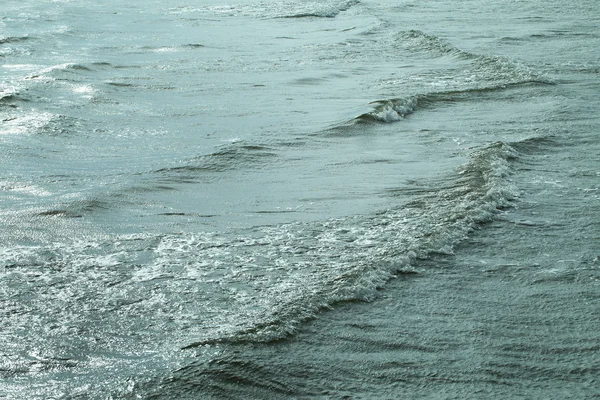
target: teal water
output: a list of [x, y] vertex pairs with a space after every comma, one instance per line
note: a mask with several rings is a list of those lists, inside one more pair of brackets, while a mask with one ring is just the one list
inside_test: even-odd
[[196, 3], [55, 1], [5, 1], [0, 12], [0, 274], [0, 399], [108, 398], [206, 399], [595, 398], [599, 396], [600, 269], [598, 99], [600, 61], [597, 5], [591, 1], [433, 1], [209, 2]]

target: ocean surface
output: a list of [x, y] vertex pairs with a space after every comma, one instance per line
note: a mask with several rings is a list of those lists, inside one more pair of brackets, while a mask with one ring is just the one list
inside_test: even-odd
[[1, 0], [0, 15], [0, 399], [599, 399], [600, 395], [600, 9], [598, 0], [346, 0], [272, 0], [129, 0]]

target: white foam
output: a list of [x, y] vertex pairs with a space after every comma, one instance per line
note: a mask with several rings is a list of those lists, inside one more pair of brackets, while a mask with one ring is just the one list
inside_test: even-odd
[[3, 86], [5, 87], [0, 87], [0, 99], [11, 96], [16, 95], [20, 92], [19, 91], [18, 87], [14, 86]]
[[172, 53], [176, 52], [181, 51], [181, 49], [176, 47], [158, 47], [160, 48], [156, 48], [152, 49], [153, 52], [160, 53]]
[[4, 120], [0, 126], [0, 135], [14, 135], [31, 134], [49, 124], [56, 116], [53, 114], [45, 112], [33, 112], [28, 114], [8, 118]]
[[404, 117], [397, 111], [396, 111], [392, 105], [387, 105], [378, 110], [373, 112], [372, 115], [377, 119], [383, 122], [395, 122], [403, 119]]
[[11, 184], [0, 184], [0, 190], [14, 192], [33, 196], [40, 197], [46, 197], [52, 195], [52, 193], [43, 188], [35, 185]]
[[94, 87], [90, 85], [77, 85], [71, 90], [75, 93], [86, 94], [91, 94], [97, 91], [95, 90], [97, 89], [92, 88]]

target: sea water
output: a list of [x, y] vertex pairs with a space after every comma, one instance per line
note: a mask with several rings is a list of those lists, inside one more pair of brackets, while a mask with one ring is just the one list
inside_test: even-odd
[[600, 394], [600, 78], [600, 10], [595, 0], [556, 1], [478, 0], [175, 1], [3, 0], [0, 15], [0, 399], [368, 399], [597, 398]]

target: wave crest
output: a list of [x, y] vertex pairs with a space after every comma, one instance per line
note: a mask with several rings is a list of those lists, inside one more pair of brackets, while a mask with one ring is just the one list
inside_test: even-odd
[[[218, 336], [206, 337], [183, 347], [190, 348], [218, 342], [265, 342], [281, 340], [293, 334], [301, 322], [314, 317], [321, 310], [333, 307], [340, 302], [357, 301], [368, 301], [376, 296], [377, 289], [396, 274], [408, 271], [413, 273], [417, 260], [438, 253], [451, 254], [455, 245], [465, 238], [476, 225], [488, 221], [502, 209], [508, 208], [519, 193], [510, 180], [511, 171], [510, 162], [520, 156], [509, 144], [498, 142], [473, 153], [469, 162], [459, 170], [453, 183], [402, 208], [390, 210], [368, 218], [358, 217], [327, 221], [317, 226], [299, 224], [261, 229], [262, 236], [244, 240], [250, 245], [237, 255], [248, 260], [263, 260], [259, 267], [264, 271], [243, 284], [249, 286], [236, 296], [246, 304], [255, 302], [252, 307], [237, 307], [242, 311], [236, 317], [237, 322], [231, 331], [221, 331]], [[278, 275], [269, 276], [269, 269], [282, 270]]]

